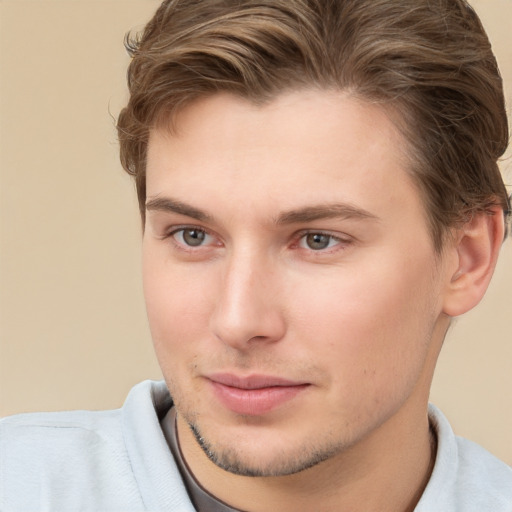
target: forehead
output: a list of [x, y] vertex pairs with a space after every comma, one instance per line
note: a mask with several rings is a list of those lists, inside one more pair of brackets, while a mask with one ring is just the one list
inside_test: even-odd
[[176, 117], [174, 130], [162, 128], [152, 130], [148, 147], [147, 174], [147, 198], [169, 194], [207, 208], [240, 209], [235, 213], [255, 216], [276, 210], [302, 207], [306, 203], [346, 202], [371, 211], [388, 208], [403, 201], [419, 207], [421, 199], [409, 175], [409, 163], [405, 141], [385, 109], [359, 100], [344, 92], [302, 91], [282, 95], [261, 106], [231, 95], [220, 94], [199, 100], [184, 108]]

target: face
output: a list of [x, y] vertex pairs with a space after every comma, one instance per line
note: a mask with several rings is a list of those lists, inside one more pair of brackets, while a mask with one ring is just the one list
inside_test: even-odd
[[429, 391], [426, 377], [434, 357], [432, 333], [436, 331], [441, 313], [442, 271], [432, 244], [420, 196], [407, 172], [405, 144], [387, 115], [377, 106], [362, 103], [343, 93], [312, 91], [286, 94], [261, 107], [225, 94], [198, 101], [178, 114], [177, 131], [153, 130], [149, 141], [147, 171], [147, 216], [143, 244], [144, 287], [151, 331], [158, 359], [178, 411], [179, 427], [188, 423], [210, 458], [224, 469], [244, 475], [281, 475], [294, 473], [347, 451], [405, 409], [411, 401], [425, 401]]

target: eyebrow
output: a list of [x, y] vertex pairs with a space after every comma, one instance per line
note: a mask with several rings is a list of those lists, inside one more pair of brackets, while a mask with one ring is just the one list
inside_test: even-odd
[[278, 225], [298, 223], [306, 223], [324, 219], [340, 218], [344, 219], [369, 220], [380, 220], [377, 216], [368, 211], [350, 204], [339, 203], [311, 206], [285, 212], [279, 215], [276, 221]]
[[147, 201], [145, 206], [147, 211], [160, 211], [179, 214], [193, 218], [199, 221], [211, 221], [212, 217], [204, 211], [177, 200], [168, 198], [156, 197]]
[[[368, 211], [350, 204], [342, 203], [332, 203], [334, 204], [315, 205], [280, 213], [274, 221], [276, 225], [284, 225], [298, 223], [306, 223], [313, 222], [317, 220], [339, 218], [346, 219], [367, 220], [380, 220], [377, 216]], [[164, 197], [156, 197], [146, 202], [146, 211], [160, 211], [179, 214], [193, 218], [199, 221], [213, 221], [213, 217], [209, 214], [197, 208], [175, 199]]]

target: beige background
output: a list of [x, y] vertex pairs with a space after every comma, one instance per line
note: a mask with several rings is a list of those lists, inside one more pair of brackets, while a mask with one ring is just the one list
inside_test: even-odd
[[[25, 411], [83, 408], [101, 409], [120, 406], [129, 388], [142, 379], [161, 377], [153, 356], [144, 311], [139, 272], [139, 226], [133, 184], [120, 168], [112, 116], [116, 116], [125, 99], [124, 72], [128, 61], [121, 42], [127, 29], [141, 27], [159, 3], [154, 0], [0, 0], [0, 124], [0, 416]], [[512, 300], [512, 240], [506, 243], [496, 275], [485, 301], [473, 312], [456, 322], [442, 354], [431, 399], [443, 409], [459, 434], [472, 438], [512, 465]], [[473, 2], [491, 36], [506, 84], [509, 112], [512, 104], [512, 0], [481, 0]], [[508, 183], [512, 182], [512, 162], [502, 164]]]

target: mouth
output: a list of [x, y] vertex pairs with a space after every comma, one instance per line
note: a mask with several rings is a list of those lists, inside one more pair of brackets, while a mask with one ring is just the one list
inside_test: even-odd
[[285, 379], [280, 377], [264, 375], [251, 375], [243, 377], [227, 373], [206, 376], [215, 397], [225, 408], [236, 414], [250, 416], [258, 416], [268, 413], [295, 398], [309, 387], [309, 383]]

